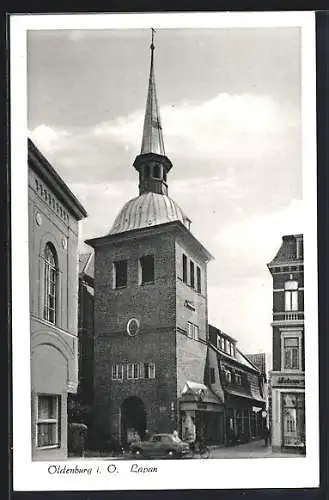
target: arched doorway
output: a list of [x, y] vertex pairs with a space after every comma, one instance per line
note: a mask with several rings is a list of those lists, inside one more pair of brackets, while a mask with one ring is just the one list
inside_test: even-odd
[[144, 438], [146, 427], [146, 414], [145, 407], [143, 402], [138, 396], [132, 396], [125, 399], [122, 404], [121, 433], [122, 442], [125, 444], [131, 440], [133, 434], [137, 432], [140, 438]]

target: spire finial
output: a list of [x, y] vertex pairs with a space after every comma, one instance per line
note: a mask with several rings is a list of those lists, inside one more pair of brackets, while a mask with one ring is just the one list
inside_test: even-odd
[[154, 35], [156, 31], [154, 28], [151, 28], [151, 32], [152, 36], [151, 34], [152, 38], [150, 47], [151, 49], [153, 55], [154, 48], [155, 50], [154, 39]]
[[142, 142], [140, 155], [137, 156], [134, 162], [134, 167], [139, 171], [140, 179], [139, 189], [140, 193], [151, 192], [167, 195], [168, 191], [167, 180], [167, 174], [172, 166], [171, 162], [165, 154], [164, 144], [158, 103], [157, 99], [154, 69], [154, 51], [155, 47], [154, 42], [155, 29], [151, 27], [151, 46], [150, 44], [151, 53], [150, 70], [146, 105], [144, 121]]

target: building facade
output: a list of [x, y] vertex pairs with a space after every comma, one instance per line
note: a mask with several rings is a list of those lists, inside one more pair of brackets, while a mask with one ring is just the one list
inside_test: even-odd
[[264, 430], [264, 411], [266, 406], [263, 374], [241, 351], [237, 346], [237, 341], [221, 330], [209, 324], [209, 335], [208, 374], [207, 383], [210, 388], [218, 392], [220, 387], [220, 396], [223, 402], [223, 442], [227, 445], [233, 445], [261, 438]]
[[251, 354], [247, 354], [246, 357], [260, 370], [263, 380], [263, 390], [266, 408], [266, 416], [264, 417], [266, 421], [266, 425], [269, 430], [271, 426], [270, 411], [269, 385], [268, 365], [267, 362], [267, 357], [266, 353], [262, 352]]
[[78, 384], [77, 394], [70, 394], [68, 402], [68, 414], [69, 422], [83, 423], [90, 427], [91, 423], [90, 419], [93, 402], [93, 382], [94, 360], [94, 261], [94, 257], [92, 252], [79, 253], [79, 276], [78, 299]]
[[87, 216], [82, 206], [46, 159], [32, 142], [28, 139], [29, 241], [31, 360], [32, 458], [38, 460], [60, 459], [67, 457], [67, 404], [68, 394], [76, 392], [78, 383], [78, 342], [77, 333], [78, 283], [77, 261], [78, 257], [78, 221]]
[[271, 373], [272, 437], [272, 444], [273, 450], [286, 449], [306, 452], [305, 430], [305, 367], [304, 344], [304, 271], [303, 248], [303, 234], [283, 236], [279, 250], [273, 260], [267, 265], [273, 279], [273, 319], [272, 323], [273, 335], [273, 369]]

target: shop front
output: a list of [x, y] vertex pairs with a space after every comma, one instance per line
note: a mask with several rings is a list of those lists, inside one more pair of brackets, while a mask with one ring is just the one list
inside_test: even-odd
[[225, 402], [225, 421], [226, 437], [225, 441], [227, 446], [232, 446], [241, 443], [246, 443], [253, 440], [263, 438], [264, 424], [263, 412], [265, 407], [265, 403], [251, 400], [247, 398], [234, 396], [227, 394]]
[[272, 446], [274, 451], [283, 449], [294, 450], [304, 453], [306, 452], [305, 427], [305, 391], [304, 387], [305, 383], [304, 374], [288, 374], [272, 374]]
[[202, 384], [188, 383], [183, 390], [179, 401], [180, 419], [180, 429], [182, 439], [191, 442], [200, 439], [201, 434], [208, 444], [224, 444], [225, 435], [224, 422], [224, 406], [217, 396]]

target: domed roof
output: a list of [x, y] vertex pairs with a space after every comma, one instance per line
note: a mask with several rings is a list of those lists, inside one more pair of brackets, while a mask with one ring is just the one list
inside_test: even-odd
[[175, 221], [181, 221], [188, 229], [190, 225], [190, 221], [185, 215], [178, 205], [169, 197], [165, 195], [152, 192], [147, 192], [128, 201], [123, 207], [117, 216], [111, 229], [108, 234], [115, 234], [123, 232], [167, 223]]

